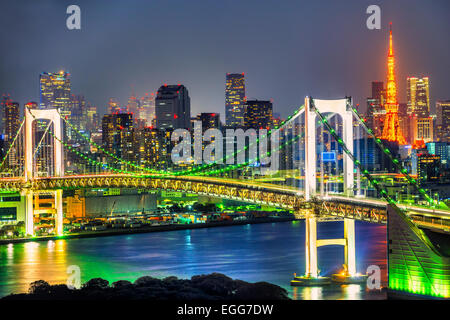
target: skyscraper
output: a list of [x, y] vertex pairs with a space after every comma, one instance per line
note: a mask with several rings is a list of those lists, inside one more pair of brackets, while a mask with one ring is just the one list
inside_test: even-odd
[[40, 74], [40, 109], [51, 108], [61, 108], [60, 113], [65, 116], [70, 116], [71, 90], [70, 78], [70, 74], [63, 71], [56, 73], [50, 73], [44, 72]]
[[[4, 115], [5, 121], [4, 126], [5, 124], [5, 150], [8, 150], [18, 132], [20, 124], [20, 112], [19, 103], [10, 101], [8, 101], [5, 106]], [[18, 160], [18, 156], [17, 149], [13, 148], [12, 152], [9, 153], [8, 162], [10, 167], [15, 167], [19, 165]]]
[[8, 101], [5, 106], [4, 114], [5, 120], [5, 139], [9, 145], [11, 144], [19, 129], [20, 123], [20, 110], [19, 103], [10, 101]]
[[416, 78], [418, 77], [407, 77], [407, 92], [408, 114], [417, 116], [423, 118], [429, 117], [430, 109], [429, 83], [429, 77]]
[[155, 97], [154, 93], [145, 93], [145, 95], [141, 98], [140, 103], [140, 107], [139, 118], [144, 119], [146, 120], [147, 126], [152, 126], [153, 124], [153, 120], [155, 117]]
[[248, 100], [246, 103], [244, 118], [244, 124], [245, 128], [252, 128], [257, 130], [260, 129], [269, 129], [272, 125], [272, 101], [252, 100]]
[[171, 163], [171, 157], [170, 157], [173, 144], [171, 141], [171, 130], [162, 130], [150, 127], [147, 127], [136, 132], [136, 144], [138, 147], [138, 155], [140, 164], [144, 166], [162, 169], [167, 169]]
[[9, 94], [2, 94], [2, 98], [0, 104], [0, 134], [4, 134], [5, 122], [5, 108], [6, 110], [7, 103], [12, 102], [11, 98]]
[[118, 101], [114, 98], [110, 98], [108, 104], [108, 109], [110, 114], [119, 113], [123, 110], [121, 108]]
[[216, 113], [201, 113], [197, 115], [196, 120], [201, 121], [202, 125], [202, 128], [203, 132], [211, 128], [220, 128], [220, 114]]
[[444, 142], [428, 142], [430, 143], [426, 143], [427, 149], [430, 154], [440, 156], [441, 162], [441, 163], [444, 167], [448, 167], [450, 158], [450, 152], [449, 154], [450, 149], [450, 145], [448, 143]]
[[240, 74], [229, 74], [229, 72], [226, 76], [225, 106], [226, 126], [244, 126], [245, 99], [245, 84], [244, 73]]
[[431, 117], [425, 117], [427, 118], [422, 117], [412, 116], [412, 120], [413, 134], [414, 142], [417, 141], [423, 141], [424, 143], [431, 142], [434, 140], [433, 120]]
[[384, 88], [384, 83], [381, 81], [373, 81], [372, 84], [372, 98], [377, 100], [380, 106], [382, 107], [384, 104], [385, 96], [386, 92]]
[[402, 145], [406, 144], [406, 142], [401, 131], [399, 123], [398, 115], [398, 111], [397, 88], [395, 76], [395, 61], [393, 48], [392, 25], [391, 23], [390, 28], [389, 46], [388, 61], [388, 72], [386, 94], [387, 97], [385, 105], [386, 114], [384, 122], [383, 130], [382, 139], [390, 141], [395, 141]]
[[436, 101], [436, 115], [437, 137], [439, 141], [444, 141], [450, 143], [450, 100], [445, 101]]
[[190, 99], [187, 88], [181, 84], [175, 85], [169, 85], [165, 84], [158, 89], [155, 105], [156, 120], [155, 123], [157, 129], [176, 129], [181, 128], [190, 129], [191, 125], [190, 120], [191, 116], [190, 105]]
[[137, 116], [139, 112], [140, 104], [139, 100], [138, 100], [134, 94], [129, 98], [127, 106], [127, 112], [128, 112], [133, 114], [135, 119], [136, 119]]
[[441, 165], [441, 160], [439, 155], [434, 155], [426, 153], [418, 155], [417, 171], [418, 179], [420, 183], [426, 182], [437, 181], [439, 180]]
[[118, 157], [128, 161], [135, 161], [136, 157], [136, 147], [134, 144], [134, 138], [133, 115], [130, 113], [122, 113], [118, 114], [105, 114], [102, 120], [102, 142], [105, 149], [109, 152], [114, 154]]
[[373, 129], [376, 136], [378, 137], [382, 135], [383, 125], [384, 120], [386, 112], [384, 106], [386, 92], [384, 88], [384, 83], [380, 81], [375, 81], [371, 83], [372, 89], [371, 87], [372, 96], [369, 98], [367, 98], [367, 123], [369, 127]]
[[88, 105], [87, 108], [86, 113], [87, 123], [87, 127], [86, 129], [91, 132], [97, 129], [98, 124], [98, 120], [97, 107], [92, 105]]
[[[79, 130], [86, 130], [87, 124], [87, 118], [86, 120], [87, 112], [87, 105], [84, 96], [79, 95], [77, 96], [73, 95], [71, 101], [71, 105], [70, 115], [71, 123]], [[72, 137], [76, 134], [69, 130], [69, 136]]]

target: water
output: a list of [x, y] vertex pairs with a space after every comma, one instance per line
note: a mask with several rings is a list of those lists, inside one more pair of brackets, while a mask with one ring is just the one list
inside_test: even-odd
[[[293, 299], [384, 299], [383, 293], [366, 292], [365, 286], [353, 285], [342, 286], [336, 285], [320, 288], [292, 288], [289, 284], [294, 272], [302, 275], [305, 269], [304, 256], [304, 237], [305, 227], [303, 221], [274, 223], [214, 228], [93, 238], [61, 240], [4, 245], [0, 245], [0, 296], [27, 291], [30, 283], [37, 280], [45, 280], [51, 284], [66, 283], [68, 265], [78, 265], [81, 270], [82, 283], [94, 277], [101, 277], [111, 282], [123, 279], [133, 281], [144, 274], [161, 278], [174, 275], [180, 278], [189, 278], [194, 275], [216, 272], [225, 274], [235, 279], [240, 279], [251, 282], [266, 281], [284, 287]], [[357, 221], [356, 226], [357, 263], [358, 272], [365, 272], [368, 266], [374, 264], [379, 265], [382, 270], [382, 283], [386, 284], [386, 227]], [[339, 269], [344, 261], [344, 248], [337, 246], [318, 248], [319, 267], [323, 276]], [[337, 238], [343, 236], [343, 222], [327, 222], [318, 225], [318, 238]]]

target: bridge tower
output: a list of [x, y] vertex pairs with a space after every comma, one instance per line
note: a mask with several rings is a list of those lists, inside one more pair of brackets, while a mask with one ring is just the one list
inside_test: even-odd
[[[308, 202], [316, 193], [316, 174], [317, 170], [316, 143], [316, 114], [314, 108], [323, 113], [335, 113], [341, 116], [343, 123], [343, 136], [344, 142], [350, 150], [353, 150], [353, 121], [351, 109], [352, 103], [351, 98], [335, 100], [322, 100], [314, 99], [306, 96], [305, 101], [305, 198]], [[344, 153], [344, 192], [347, 196], [353, 190], [354, 180], [353, 170], [354, 166], [350, 156]]]
[[347, 276], [354, 277], [356, 276], [356, 260], [355, 237], [355, 221], [351, 219], [344, 219], [344, 238], [340, 239], [317, 239], [317, 218], [313, 216], [306, 218], [305, 222], [306, 226], [306, 244], [305, 248], [306, 256], [306, 277], [311, 278], [318, 278], [319, 274], [317, 254], [317, 248], [329, 245], [340, 245], [345, 247], [345, 270], [344, 274]]
[[[57, 109], [35, 109], [25, 108], [25, 132], [24, 136], [25, 156], [25, 181], [28, 187], [25, 191], [26, 210], [25, 217], [25, 224], [26, 234], [30, 235], [34, 235], [34, 226], [33, 219], [34, 215], [33, 202], [34, 192], [32, 188], [32, 181], [34, 178], [33, 153], [34, 155], [33, 138], [33, 122], [36, 120], [48, 120], [53, 123], [54, 133], [53, 143], [54, 149], [53, 153], [55, 166], [54, 176], [60, 177], [64, 175], [64, 166], [62, 144], [63, 138], [62, 127], [62, 120]], [[55, 202], [56, 216], [55, 223], [56, 233], [60, 236], [63, 232], [63, 215], [62, 194], [62, 190], [57, 190], [55, 193]]]
[[[320, 218], [317, 211], [319, 209], [313, 205], [308, 209], [303, 209], [305, 220], [305, 257], [306, 267], [304, 276], [296, 276], [291, 282], [291, 286], [313, 286], [329, 284], [333, 281], [341, 283], [360, 283], [366, 281], [367, 277], [366, 275], [357, 274], [356, 267], [356, 253], [355, 230], [355, 220], [344, 218], [344, 237], [337, 239], [317, 239], [317, 227]], [[344, 246], [345, 251], [344, 270], [338, 274], [333, 274], [331, 278], [320, 276], [317, 251], [319, 247], [330, 245], [339, 245]]]

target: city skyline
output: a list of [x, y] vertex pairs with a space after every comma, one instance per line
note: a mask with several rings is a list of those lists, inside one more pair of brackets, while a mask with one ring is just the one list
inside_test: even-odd
[[[109, 98], [116, 98], [124, 106], [134, 89], [139, 98], [147, 92], [155, 92], [160, 85], [182, 83], [189, 90], [192, 101], [192, 114], [214, 111], [221, 114], [222, 122], [225, 116], [225, 97], [224, 93], [226, 73], [245, 73], [248, 99], [273, 99], [275, 112], [285, 116], [302, 103], [302, 96], [309, 95], [320, 98], [334, 98], [350, 95], [363, 107], [366, 96], [370, 96], [370, 81], [384, 81], [386, 76], [385, 57], [387, 52], [388, 22], [394, 21], [396, 35], [396, 54], [401, 62], [397, 67], [400, 102], [406, 102], [406, 78], [410, 76], [429, 76], [431, 107], [434, 111], [435, 100], [448, 100], [448, 86], [445, 81], [450, 45], [443, 40], [449, 22], [444, 16], [449, 4], [445, 1], [434, 1], [432, 6], [408, 1], [408, 7], [415, 10], [404, 11], [405, 1], [382, 2], [382, 29], [370, 31], [365, 26], [367, 4], [353, 1], [343, 6], [327, 1], [316, 4], [299, 4], [287, 1], [274, 7], [267, 3], [256, 6], [252, 0], [240, 4], [241, 11], [236, 12], [233, 25], [227, 30], [227, 17], [232, 11], [232, 3], [209, 7], [199, 1], [178, 4], [172, 11], [159, 2], [156, 7], [132, 1], [125, 6], [121, 4], [101, 5], [80, 1], [83, 25], [81, 31], [70, 31], [65, 28], [65, 7], [48, 0], [48, 12], [31, 16], [36, 11], [29, 9], [20, 9], [11, 3], [1, 5], [6, 17], [2, 22], [9, 26], [1, 36], [11, 49], [3, 53], [0, 61], [3, 71], [0, 80], [0, 92], [7, 93], [22, 105], [29, 101], [39, 101], [38, 77], [41, 72], [56, 72], [63, 69], [72, 74], [72, 93], [83, 95], [104, 114]], [[184, 31], [179, 41], [184, 50], [174, 50], [168, 39], [177, 34], [180, 30]], [[136, 17], [135, 21], [117, 23], [123, 10], [133, 12]], [[20, 28], [13, 27], [7, 17], [22, 14], [24, 18]], [[276, 39], [273, 46], [260, 51], [261, 45], [268, 37]], [[297, 21], [299, 12], [312, 12], [301, 22]], [[44, 40], [37, 42], [36, 32], [50, 35]], [[236, 35], [235, 41], [240, 51], [231, 46], [232, 35]], [[332, 17], [336, 15], [349, 17], [341, 22]], [[197, 14], [203, 19], [188, 19], [189, 14]], [[318, 50], [305, 50], [305, 44], [309, 44]], [[59, 46], [51, 46], [49, 42], [57, 39]], [[39, 24], [40, 28], [31, 29], [32, 23]], [[29, 47], [36, 48], [33, 55], [29, 54]], [[47, 6], [39, 6], [38, 12], [46, 10]], [[175, 17], [169, 25], [165, 19]], [[251, 21], [255, 23], [251, 28], [246, 25]], [[201, 6], [204, 13], [196, 13]]]
[[[166, 304], [175, 302], [177, 316], [254, 315], [271, 314], [281, 300], [336, 300], [450, 299], [450, 92], [448, 82], [450, 43], [445, 41], [450, 25], [448, 0], [381, 0], [377, 5], [368, 0], [265, 1], [249, 0], [213, 2], [205, 0], [101, 1], [22, 0], [19, 5], [12, 1], [1, 3], [0, 36], [4, 49], [0, 58], [0, 300], [104, 301], [142, 300], [147, 310], [160, 309], [165, 313], [175, 315]], [[220, 300], [238, 302], [217, 307]], [[148, 309], [153, 300], [165, 304]], [[244, 304], [245, 300], [270, 304]], [[202, 303], [214, 300], [216, 307]]]

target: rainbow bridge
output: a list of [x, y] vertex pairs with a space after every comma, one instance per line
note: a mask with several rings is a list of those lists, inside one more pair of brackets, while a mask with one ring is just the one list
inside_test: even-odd
[[[276, 207], [292, 210], [296, 218], [305, 220], [306, 273], [304, 279], [320, 279], [317, 257], [318, 247], [329, 245], [342, 245], [345, 249], [346, 282], [356, 277], [355, 220], [367, 221], [372, 223], [387, 224], [388, 244], [389, 289], [396, 292], [444, 298], [450, 298], [450, 257], [448, 247], [450, 227], [450, 211], [440, 208], [415, 179], [408, 174], [391, 152], [366, 124], [353, 107], [351, 98], [336, 100], [318, 100], [307, 97], [303, 106], [270, 134], [278, 133], [291, 128], [296, 133], [279, 148], [283, 148], [303, 139], [305, 150], [304, 167], [299, 169], [304, 172], [304, 189], [285, 184], [262, 182], [257, 179], [250, 180], [228, 178], [224, 173], [250, 165], [257, 159], [252, 159], [241, 165], [220, 166], [216, 163], [200, 166], [189, 171], [163, 172], [146, 168], [139, 164], [123, 160], [103, 149], [74, 128], [56, 109], [40, 110], [26, 109], [24, 122], [15, 138], [2, 162], [10, 155], [19, 153], [17, 141], [23, 140], [23, 175], [0, 178], [0, 189], [19, 192], [25, 196], [26, 206], [25, 223], [27, 235], [34, 235], [33, 214], [33, 197], [35, 193], [54, 191], [56, 214], [55, 222], [58, 235], [63, 233], [63, 219], [62, 190], [94, 188], [145, 188], [159, 190], [178, 191]], [[403, 203], [392, 198], [381, 182], [364, 167], [353, 151], [353, 122], [355, 118], [396, 167], [407, 183], [414, 188], [423, 201], [417, 204]], [[343, 178], [344, 192], [340, 194], [317, 192], [317, 153], [315, 149], [317, 125], [321, 126], [336, 142], [343, 151]], [[34, 171], [34, 157], [35, 151], [32, 123], [41, 119], [49, 120], [54, 124], [53, 133], [49, 125], [45, 131], [53, 137], [55, 167], [52, 176], [38, 177]], [[62, 132], [63, 120], [86, 140], [122, 166], [117, 168], [108, 163], [98, 161], [64, 141]], [[67, 148], [83, 161], [100, 167], [105, 173], [65, 175], [64, 170], [63, 148]], [[332, 219], [344, 219], [344, 239], [317, 239], [317, 229], [319, 222]], [[376, 190], [379, 198], [373, 199], [355, 192], [354, 169]], [[340, 114], [343, 122], [342, 139], [338, 130], [332, 127], [326, 113]], [[292, 123], [304, 117], [304, 124], [300, 126]], [[245, 150], [236, 150], [234, 155]], [[24, 137], [18, 138], [25, 131]]]

